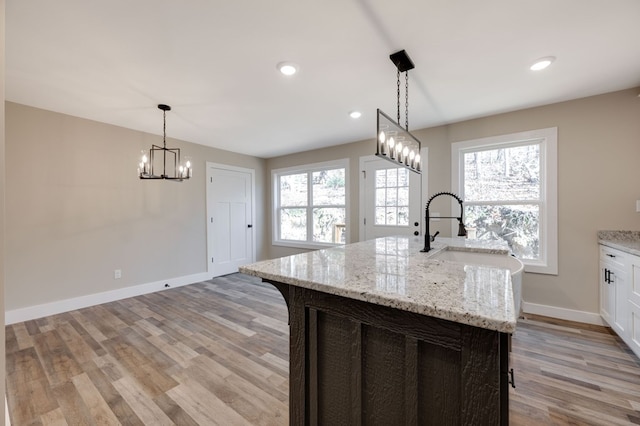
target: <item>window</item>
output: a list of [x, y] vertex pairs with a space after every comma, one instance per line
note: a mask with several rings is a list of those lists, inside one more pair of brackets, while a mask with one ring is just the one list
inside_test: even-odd
[[348, 159], [331, 162], [316, 164], [293, 168], [273, 170], [272, 175], [274, 190], [274, 223], [273, 244], [306, 248], [314, 248], [345, 244], [347, 239], [347, 192]]
[[452, 143], [452, 184], [464, 201], [464, 214], [469, 238], [486, 239], [501, 239], [506, 241], [514, 254], [524, 262], [526, 271], [551, 274], [557, 274], [557, 127], [468, 141]]

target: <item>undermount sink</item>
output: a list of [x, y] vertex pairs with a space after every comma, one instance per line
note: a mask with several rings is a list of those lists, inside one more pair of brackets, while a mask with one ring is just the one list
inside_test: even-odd
[[469, 265], [482, 266], [487, 266], [511, 270], [512, 285], [514, 298], [514, 307], [517, 316], [519, 316], [521, 311], [522, 283], [522, 277], [524, 266], [520, 260], [513, 256], [502, 254], [497, 254], [451, 250], [443, 250], [430, 257], [434, 259], [462, 263]]
[[518, 259], [510, 255], [485, 253], [453, 250], [442, 250], [434, 255], [431, 259], [436, 259], [456, 262], [475, 265], [491, 266], [500, 268], [509, 269], [513, 275], [523, 271], [523, 263]]

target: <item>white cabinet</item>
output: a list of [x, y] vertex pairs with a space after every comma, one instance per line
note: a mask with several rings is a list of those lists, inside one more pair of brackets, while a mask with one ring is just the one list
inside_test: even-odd
[[621, 336], [626, 334], [628, 327], [628, 299], [627, 276], [627, 256], [624, 252], [601, 245], [600, 254], [600, 310], [602, 318]]
[[640, 256], [639, 256], [601, 245], [600, 250], [600, 277], [599, 281], [600, 301], [600, 313], [602, 317], [621, 338], [625, 341], [638, 357], [640, 357]]
[[627, 342], [633, 351], [640, 357], [640, 256], [629, 255], [629, 290], [629, 326], [628, 335], [629, 337]]

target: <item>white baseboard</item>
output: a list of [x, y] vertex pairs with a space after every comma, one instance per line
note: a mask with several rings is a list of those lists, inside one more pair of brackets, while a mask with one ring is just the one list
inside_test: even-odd
[[115, 290], [67, 299], [39, 305], [11, 310], [5, 312], [5, 325], [31, 320], [74, 310], [132, 297], [164, 290], [167, 289], [164, 285], [169, 284], [169, 288], [178, 287], [207, 280], [211, 278], [208, 273], [205, 272], [196, 274], [127, 287]]
[[566, 320], [597, 325], [607, 325], [598, 313], [574, 310], [546, 305], [535, 304], [527, 302], [523, 302], [522, 309], [525, 313], [529, 313], [539, 315]]

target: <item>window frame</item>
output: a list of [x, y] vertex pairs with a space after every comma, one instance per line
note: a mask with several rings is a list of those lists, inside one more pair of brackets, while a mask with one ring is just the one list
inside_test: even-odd
[[[276, 169], [271, 170], [272, 192], [272, 245], [296, 248], [313, 249], [317, 249], [343, 246], [344, 244], [339, 244], [319, 242], [312, 241], [313, 235], [313, 209], [317, 207], [332, 207], [341, 208], [343, 205], [322, 205], [314, 206], [312, 203], [312, 182], [311, 175], [315, 172], [327, 170], [344, 169], [345, 175], [345, 225], [346, 229], [345, 238], [345, 245], [350, 243], [349, 221], [350, 208], [349, 159], [345, 158], [336, 160]], [[307, 204], [299, 207], [306, 210], [307, 218], [307, 241], [288, 240], [280, 239], [281, 216], [280, 195], [280, 177], [290, 175], [308, 173], [307, 185], [308, 189], [307, 196]]]
[[[539, 242], [540, 256], [538, 260], [521, 259], [525, 266], [525, 272], [558, 275], [558, 210], [557, 189], [558, 181], [557, 158], [557, 127], [546, 128], [469, 140], [452, 143], [451, 159], [452, 163], [452, 187], [464, 200], [464, 154], [472, 152], [529, 145], [535, 143], [540, 143], [540, 201], [525, 200], [525, 204], [538, 204], [540, 208], [539, 225]], [[497, 205], [523, 204], [523, 201], [512, 200], [505, 203], [498, 201], [474, 202], [468, 204]]]

